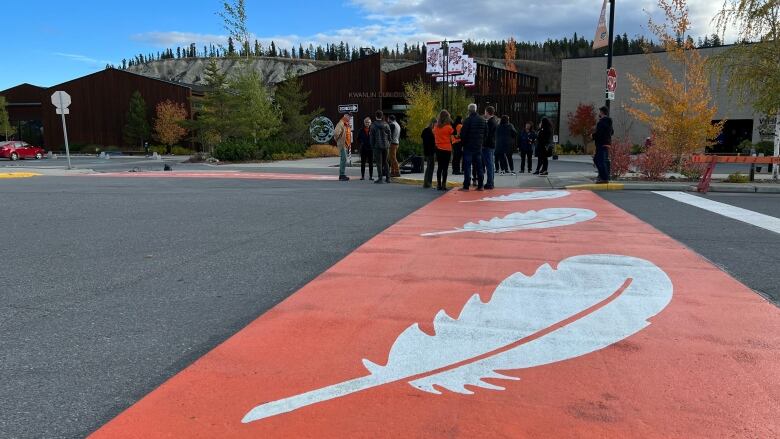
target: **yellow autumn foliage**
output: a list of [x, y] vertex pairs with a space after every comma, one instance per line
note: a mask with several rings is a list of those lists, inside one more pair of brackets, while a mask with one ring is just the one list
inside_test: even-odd
[[658, 0], [659, 8], [665, 13], [666, 22], [659, 24], [650, 20], [649, 27], [658, 38], [665, 49], [671, 61], [681, 66], [684, 73], [681, 77], [676, 77], [674, 73], [661, 62], [661, 55], [653, 55], [647, 50], [649, 80], [645, 81], [633, 75], [628, 75], [636, 97], [632, 98], [633, 104], [625, 108], [635, 119], [648, 125], [654, 137], [654, 145], [671, 153], [677, 158], [678, 164], [683, 155], [701, 151], [707, 146], [712, 144], [721, 131], [725, 121], [712, 124], [718, 108], [712, 103], [709, 74], [705, 60], [695, 48], [691, 39], [678, 39], [676, 35], [686, 35], [690, 27], [686, 0]]

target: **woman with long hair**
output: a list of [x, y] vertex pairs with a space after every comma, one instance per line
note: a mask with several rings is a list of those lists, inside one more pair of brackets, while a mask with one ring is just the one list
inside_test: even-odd
[[552, 152], [554, 147], [553, 140], [553, 130], [551, 122], [545, 116], [540, 123], [540, 129], [537, 136], [536, 156], [538, 160], [536, 172], [533, 175], [548, 176], [548, 169], [549, 157], [552, 156]]
[[437, 122], [433, 129], [435, 139], [436, 151], [436, 156], [438, 165], [437, 170], [437, 189], [441, 191], [447, 190], [447, 185], [448, 171], [452, 150], [452, 146], [453, 136], [455, 132], [450, 114], [447, 110], [442, 110], [439, 115]]

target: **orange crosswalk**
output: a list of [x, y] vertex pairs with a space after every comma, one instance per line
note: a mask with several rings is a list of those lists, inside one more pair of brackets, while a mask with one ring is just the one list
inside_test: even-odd
[[780, 310], [679, 243], [590, 192], [544, 194], [504, 190], [489, 194], [451, 192], [389, 228], [97, 431], [94, 438], [200, 437], [204, 438], [485, 437], [578, 437], [587, 438], [664, 437], [778, 437], [780, 405]]

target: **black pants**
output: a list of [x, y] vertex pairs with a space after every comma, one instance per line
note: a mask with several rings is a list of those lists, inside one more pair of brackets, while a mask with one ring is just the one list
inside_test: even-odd
[[424, 181], [423, 188], [430, 188], [432, 185], [432, 181], [434, 169], [435, 157], [432, 153], [431, 155], [425, 157], [425, 164]]
[[497, 154], [497, 158], [499, 162], [499, 170], [506, 172], [513, 172], [514, 170], [513, 156], [512, 153], [500, 153], [502, 154]]
[[[520, 154], [521, 160], [520, 173], [526, 168], [529, 173], [532, 171], [533, 155], [532, 151], [521, 151]], [[525, 167], [527, 162], [527, 168]]]
[[458, 174], [462, 173], [463, 148], [461, 143], [459, 142], [454, 144], [453, 145], [452, 158], [452, 162], [453, 174]]
[[361, 161], [361, 176], [364, 180], [365, 176], [366, 167], [368, 167], [369, 175], [370, 178], [373, 178], [373, 162], [374, 164], [373, 155], [373, 150], [361, 149], [360, 153]]
[[451, 152], [437, 149], [436, 154], [436, 159], [438, 163], [437, 174], [437, 189], [446, 189], [447, 184], [448, 172], [451, 156]]
[[549, 159], [546, 154], [542, 153], [538, 158], [538, 161], [536, 171], [540, 173], [543, 173], [548, 172], [548, 167]]
[[378, 181], [385, 177], [385, 180], [389, 181], [389, 174], [388, 153], [387, 149], [373, 149], [374, 161], [376, 165], [377, 169]]

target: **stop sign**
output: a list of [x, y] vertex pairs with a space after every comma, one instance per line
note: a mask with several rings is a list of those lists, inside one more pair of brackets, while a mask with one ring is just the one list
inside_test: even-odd
[[57, 109], [62, 110], [67, 109], [71, 104], [71, 98], [69, 94], [63, 91], [56, 91], [51, 97], [51, 102]]
[[617, 83], [617, 72], [614, 68], [610, 68], [607, 73], [607, 91], [613, 93], [616, 91]]

